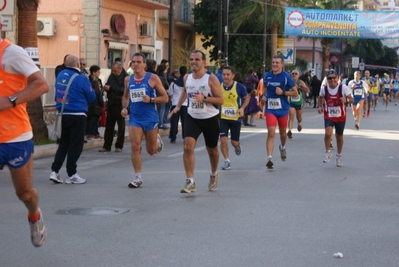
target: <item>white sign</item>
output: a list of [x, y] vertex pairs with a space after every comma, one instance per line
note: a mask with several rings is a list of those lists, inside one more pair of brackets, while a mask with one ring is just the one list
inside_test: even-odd
[[365, 66], [365, 63], [359, 63], [359, 70], [364, 70]]
[[352, 57], [352, 68], [358, 68], [359, 66], [359, 57]]
[[2, 31], [13, 31], [13, 16], [6, 15], [2, 15]]
[[289, 38], [278, 38], [277, 45], [277, 54], [283, 57], [285, 65], [295, 64], [295, 39]]
[[26, 47], [25, 50], [30, 57], [34, 62], [35, 64], [39, 65], [39, 57], [38, 48], [36, 47]]
[[14, 12], [15, 0], [0, 0], [0, 14], [3, 15], [14, 15]]

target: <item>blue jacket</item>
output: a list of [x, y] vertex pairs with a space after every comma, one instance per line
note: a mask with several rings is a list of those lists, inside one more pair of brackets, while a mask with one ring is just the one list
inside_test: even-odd
[[65, 104], [64, 113], [86, 113], [88, 109], [88, 105], [96, 99], [96, 94], [92, 88], [88, 78], [80, 73], [77, 69], [71, 68], [68, 67], [60, 72], [57, 77], [55, 84], [55, 89], [56, 109], [60, 112], [61, 110], [63, 97], [68, 83], [74, 73], [80, 74], [74, 78], [70, 87]]

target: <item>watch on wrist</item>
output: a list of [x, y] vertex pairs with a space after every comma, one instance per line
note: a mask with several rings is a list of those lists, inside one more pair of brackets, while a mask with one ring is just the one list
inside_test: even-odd
[[150, 103], [154, 103], [154, 98], [150, 98]]
[[203, 103], [207, 103], [207, 97], [205, 95], [203, 98], [203, 102], [202, 100]]
[[283, 91], [282, 95], [284, 95], [285, 97], [286, 93], [283, 89]]
[[11, 103], [12, 103], [13, 107], [16, 107], [16, 103], [17, 97], [18, 96], [15, 95], [11, 96], [8, 98]]

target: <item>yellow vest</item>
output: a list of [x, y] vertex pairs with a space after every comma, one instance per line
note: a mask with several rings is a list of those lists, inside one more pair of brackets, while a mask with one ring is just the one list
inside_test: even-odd
[[238, 104], [238, 100], [239, 96], [238, 96], [236, 87], [237, 83], [234, 81], [231, 89], [229, 90], [225, 90], [225, 89], [222, 82], [221, 86], [223, 94], [224, 103], [221, 107], [221, 119], [229, 120], [233, 120], [237, 121], [239, 119], [239, 115], [238, 111], [239, 107]]

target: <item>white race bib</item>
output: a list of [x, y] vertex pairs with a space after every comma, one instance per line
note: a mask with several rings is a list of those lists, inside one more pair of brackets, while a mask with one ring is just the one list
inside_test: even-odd
[[141, 102], [143, 101], [143, 97], [145, 94], [145, 88], [140, 88], [138, 89], [130, 90], [129, 95], [130, 93], [130, 98], [131, 102]]
[[358, 96], [363, 94], [363, 89], [354, 89], [354, 95]]
[[227, 117], [232, 117], [232, 118], [236, 117], [237, 113], [237, 109], [234, 107], [223, 107], [222, 110], [222, 114]]
[[302, 98], [298, 95], [299, 96], [291, 97], [291, 101], [294, 102], [299, 102], [301, 99]]
[[193, 113], [206, 113], [207, 111], [207, 107], [206, 103], [198, 103], [194, 101], [190, 101], [190, 106], [189, 104], [188, 110]]
[[268, 109], [280, 109], [282, 108], [281, 99], [279, 98], [274, 99], [268, 98]]
[[341, 108], [339, 107], [328, 107], [328, 117], [334, 118], [341, 117]]

